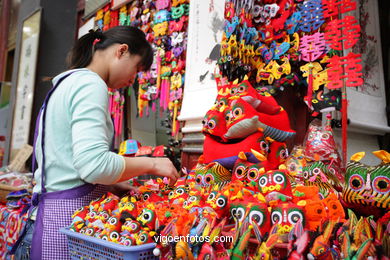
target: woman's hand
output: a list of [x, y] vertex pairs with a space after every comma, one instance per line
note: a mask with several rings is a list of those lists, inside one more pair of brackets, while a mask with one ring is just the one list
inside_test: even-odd
[[129, 181], [123, 181], [125, 182], [121, 182], [114, 184], [108, 186], [108, 192], [110, 192], [120, 197], [124, 196], [124, 195], [130, 191], [137, 191], [137, 188], [130, 185]]
[[180, 176], [173, 164], [168, 158], [162, 157], [152, 157], [154, 158], [146, 157], [124, 157], [125, 163], [125, 168], [123, 173], [121, 177], [118, 181], [119, 182], [125, 181], [137, 176], [148, 174], [163, 177], [167, 177], [170, 181], [170, 185], [174, 185]]
[[173, 186], [176, 182], [177, 180], [180, 176], [171, 161], [167, 158], [152, 158], [153, 162], [152, 170], [148, 173], [150, 174], [162, 177], [168, 177], [170, 181], [170, 185]]

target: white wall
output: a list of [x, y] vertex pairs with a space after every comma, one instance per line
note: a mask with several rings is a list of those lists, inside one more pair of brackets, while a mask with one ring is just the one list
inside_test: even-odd
[[[377, 135], [369, 135], [360, 133], [348, 132], [348, 145], [347, 156], [348, 160], [355, 153], [364, 151], [366, 153], [365, 157], [360, 162], [370, 165], [378, 165], [381, 161], [375, 156], [370, 152], [374, 151], [379, 150], [378, 139]], [[337, 142], [341, 145], [341, 131], [336, 130], [334, 132]], [[341, 153], [341, 146], [340, 147], [340, 155]]]
[[4, 106], [6, 107], [0, 108], [0, 136], [6, 136], [7, 134], [7, 125], [9, 121], [9, 105]]

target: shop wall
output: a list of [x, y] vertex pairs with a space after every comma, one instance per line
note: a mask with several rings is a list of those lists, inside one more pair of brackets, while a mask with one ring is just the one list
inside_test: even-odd
[[8, 36], [10, 15], [10, 2], [9, 0], [5, 0], [0, 2], [0, 15], [1, 13], [0, 20], [0, 81], [2, 81], [4, 77], [5, 65], [6, 58], [7, 52], [7, 47], [6, 49]]
[[[387, 0], [379, 0], [379, 17], [381, 32], [381, 39], [383, 62], [383, 68], [385, 77], [384, 77], [386, 89], [385, 87], [386, 94], [387, 106], [386, 110], [388, 123], [390, 121], [390, 90], [388, 86], [390, 86], [390, 65], [389, 67], [390, 61], [390, 36], [388, 33], [390, 29], [390, 2]], [[380, 148], [389, 151], [390, 149], [390, 134], [385, 134], [387, 135], [379, 137]]]
[[[373, 21], [377, 18], [377, 32], [369, 27], [367, 34], [371, 36], [374, 35], [378, 45], [376, 56], [378, 57], [377, 63], [383, 67], [382, 72], [378, 73], [378, 78], [383, 77], [383, 90], [380, 96], [383, 96], [386, 102], [385, 112], [377, 111], [377, 114], [383, 115], [382, 121], [385, 121], [383, 129], [378, 131], [373, 124], [363, 127], [357, 127], [353, 121], [349, 128], [348, 139], [348, 157], [357, 152], [365, 151], [366, 155], [362, 160], [362, 162], [372, 165], [377, 165], [381, 161], [370, 152], [381, 149], [389, 151], [390, 149], [390, 141], [389, 128], [387, 126], [390, 119], [389, 115], [389, 97], [390, 93], [389, 89], [390, 79], [389, 63], [390, 45], [390, 37], [388, 33], [390, 26], [390, 2], [386, 0], [378, 0], [377, 15], [368, 17]], [[341, 132], [336, 130], [335, 133], [340, 143], [341, 143]], [[370, 104], [365, 103], [361, 107], [365, 110], [370, 108]], [[370, 66], [370, 64], [366, 64], [363, 66]], [[355, 114], [353, 118], [358, 118]], [[365, 117], [361, 121], [367, 120]], [[358, 104], [362, 105], [362, 101]]]
[[[74, 42], [76, 29], [77, 1], [75, 0], [60, 1], [44, 0], [24, 0], [21, 4], [18, 17], [15, 55], [12, 79], [12, 88], [10, 108], [10, 118], [13, 118], [13, 113], [15, 102], [18, 68], [20, 57], [23, 21], [38, 9], [42, 7], [42, 12], [39, 43], [38, 58], [36, 69], [36, 77], [34, 89], [34, 99], [32, 111], [29, 140], [29, 144], [33, 144], [33, 135], [36, 117], [45, 97], [51, 86], [51, 81], [44, 81], [44, 77], [52, 77], [66, 69], [65, 60], [67, 54]], [[9, 161], [10, 149], [10, 138], [12, 135], [12, 126], [8, 130], [5, 159], [5, 163]]]
[[[144, 146], [157, 146], [156, 137], [156, 112], [153, 112], [150, 108], [150, 112], [149, 116], [139, 117], [137, 114], [137, 105], [136, 98], [132, 90], [130, 99], [131, 113], [131, 138], [136, 140], [140, 142]], [[130, 115], [127, 116], [130, 117]]]

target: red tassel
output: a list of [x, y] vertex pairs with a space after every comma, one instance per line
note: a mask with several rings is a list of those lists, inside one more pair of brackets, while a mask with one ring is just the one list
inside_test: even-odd
[[305, 99], [307, 102], [308, 107], [312, 110], [313, 109], [312, 105], [312, 101], [313, 85], [313, 75], [312, 68], [313, 66], [310, 62], [309, 67], [308, 85], [307, 93], [307, 97], [306, 95]]
[[170, 89], [170, 81], [168, 77], [166, 80], [166, 84], [164, 97], [165, 97], [164, 106], [164, 110], [165, 112], [168, 108], [169, 100], [170, 95], [169, 97]]
[[166, 93], [165, 89], [166, 85], [165, 87], [165, 79], [162, 79], [161, 81], [160, 96], [160, 108], [162, 111], [164, 107], [165, 97], [165, 91]]
[[308, 101], [309, 107], [312, 108], [312, 100], [313, 84], [313, 76], [311, 68], [310, 70], [309, 79], [308, 92], [307, 90]]

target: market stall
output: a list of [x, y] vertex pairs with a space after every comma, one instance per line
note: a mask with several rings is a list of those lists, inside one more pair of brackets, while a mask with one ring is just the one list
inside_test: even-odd
[[[215, 78], [218, 93], [214, 104], [204, 116], [202, 132], [204, 136], [203, 153], [194, 169], [182, 170], [182, 176], [173, 188], [169, 186], [167, 180], [157, 179], [142, 182], [132, 181], [136, 189], [123, 197], [108, 194], [75, 212], [70, 230], [64, 230], [69, 239], [82, 239], [81, 233], [92, 238], [87, 250], [94, 250], [94, 244], [102, 240], [118, 256], [122, 254], [140, 257], [153, 255], [162, 259], [344, 259], [385, 258], [389, 256], [389, 187], [389, 153], [383, 150], [372, 153], [383, 162], [375, 167], [358, 162], [365, 156], [364, 151], [347, 158], [347, 88], [363, 85], [360, 54], [353, 51], [353, 47], [359, 40], [360, 27], [355, 17], [348, 14], [356, 8], [355, 1], [300, 1], [284, 0], [279, 1], [226, 1], [224, 30]], [[175, 121], [179, 111], [176, 100], [180, 99], [176, 85], [176, 78], [183, 75], [166, 63], [176, 56], [179, 35], [170, 30], [171, 26], [179, 28], [188, 7], [181, 9], [186, 2], [158, 1], [153, 7], [157, 9], [151, 26], [141, 25], [155, 32], [151, 38], [158, 48], [156, 63], [157, 69], [156, 80], [140, 78], [139, 106], [140, 116], [150, 108], [170, 109], [172, 116], [172, 135], [178, 131]], [[304, 142], [289, 149], [287, 141], [296, 135], [288, 113], [277, 101], [287, 87], [306, 94], [302, 98], [313, 118], [306, 130]], [[342, 146], [337, 145], [332, 128], [336, 121], [342, 126]], [[149, 0], [141, 12], [134, 3], [130, 8], [144, 15], [149, 14], [152, 6]], [[71, 252], [80, 257], [80, 247], [71, 246]], [[155, 95], [148, 99], [144, 97], [152, 88]], [[147, 249], [138, 246], [153, 244], [157, 246]], [[167, 100], [168, 93], [179, 99]], [[129, 247], [113, 248], [114, 243]]]
[[[71, 226], [59, 230], [67, 240], [70, 256], [75, 259], [389, 259], [390, 252], [390, 153], [384, 150], [368, 151], [381, 161], [379, 165], [367, 165], [361, 162], [365, 155], [364, 149], [348, 158], [347, 154], [348, 124], [348, 88], [356, 88], [363, 84], [361, 53], [354, 46], [359, 43], [361, 29], [359, 23], [352, 13], [357, 7], [355, 0], [227, 0], [225, 4], [222, 40], [213, 50], [216, 65], [209, 75], [217, 94], [213, 105], [208, 107], [202, 122], [203, 151], [192, 168], [182, 168], [177, 183], [171, 187], [167, 178], [135, 178], [127, 181], [133, 188], [121, 197], [109, 192], [85, 205], [73, 213]], [[116, 143], [120, 156], [168, 157], [178, 162], [178, 154], [165, 146], [145, 147], [135, 140], [123, 140], [124, 121], [128, 120], [124, 101], [129, 91], [137, 93], [137, 117], [147, 117], [152, 111], [161, 115], [169, 115], [166, 121], [173, 148], [178, 149], [182, 135], [179, 119], [185, 86], [187, 37], [190, 33], [188, 24], [192, 6], [190, 0], [135, 0], [116, 5], [109, 3], [97, 11], [92, 26], [103, 31], [118, 25], [134, 26], [142, 29], [155, 51], [154, 62], [150, 71], [139, 73], [135, 84], [124, 90], [110, 90], [110, 111], [114, 123]], [[16, 239], [25, 221], [29, 195], [22, 193], [8, 195], [7, 206], [0, 206], [0, 227], [3, 235], [0, 239], [9, 248]], [[305, 116], [311, 120], [304, 123], [298, 122], [292, 100], [288, 109], [281, 105], [286, 92], [296, 94], [289, 96], [305, 105]], [[338, 145], [334, 131], [335, 127], [341, 128], [342, 144]], [[2, 246], [1, 256], [6, 256]]]

